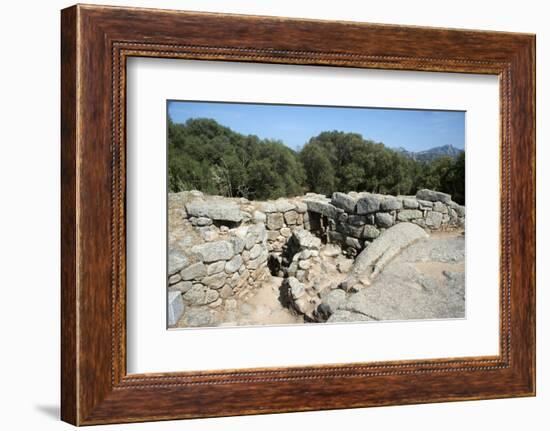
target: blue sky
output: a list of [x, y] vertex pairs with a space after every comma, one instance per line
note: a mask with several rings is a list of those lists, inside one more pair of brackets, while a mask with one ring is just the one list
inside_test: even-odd
[[317, 135], [321, 132], [334, 130], [359, 133], [366, 139], [371, 139], [393, 148], [402, 147], [410, 151], [420, 151], [435, 147], [449, 144], [464, 150], [465, 136], [465, 113], [461, 111], [412, 110], [402, 109], [352, 108], [287, 105], [253, 104], [213, 102], [190, 102], [168, 101], [168, 112], [174, 122], [182, 123], [191, 118], [211, 118], [241, 134], [256, 135], [261, 138], [277, 139], [294, 149], [299, 149], [312, 137]]

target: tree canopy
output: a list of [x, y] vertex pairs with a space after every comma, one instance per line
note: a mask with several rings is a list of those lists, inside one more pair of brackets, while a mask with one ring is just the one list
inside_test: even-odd
[[261, 139], [252, 135], [245, 136], [219, 124], [213, 119], [190, 119], [184, 124], [173, 123], [169, 118], [168, 129], [168, 185], [170, 192], [195, 189], [211, 194], [260, 200], [300, 195], [308, 191], [330, 195], [335, 191], [366, 191], [387, 194], [414, 194], [418, 189], [427, 188], [450, 193], [456, 202], [464, 204], [465, 157], [462, 151], [457, 158], [442, 157], [432, 161], [417, 161], [380, 143], [364, 139], [360, 134], [335, 131], [323, 132], [309, 140], [300, 151], [295, 151], [276, 140]]

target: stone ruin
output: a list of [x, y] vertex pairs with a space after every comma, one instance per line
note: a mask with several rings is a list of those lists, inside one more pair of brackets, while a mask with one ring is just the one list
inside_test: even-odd
[[[208, 196], [196, 191], [171, 193], [168, 200], [169, 223], [168, 236], [168, 323], [171, 328], [181, 322], [185, 326], [215, 326], [223, 324], [223, 313], [236, 309], [240, 300], [251, 295], [270, 277], [282, 278], [279, 298], [281, 305], [303, 316], [305, 321], [328, 322], [333, 312], [330, 305], [347, 293], [369, 282], [353, 275], [355, 258], [370, 247], [370, 257], [360, 259], [368, 266], [388, 258], [387, 250], [376, 251], [379, 247], [370, 245], [395, 225], [404, 224], [411, 226], [405, 234], [393, 234], [400, 238], [418, 239], [424, 231], [463, 230], [465, 221], [465, 208], [452, 201], [449, 194], [423, 189], [414, 196], [394, 196], [366, 193], [334, 193], [332, 197], [309, 193], [304, 196], [263, 202], [216, 196]], [[333, 262], [341, 276], [327, 275], [326, 260]]]

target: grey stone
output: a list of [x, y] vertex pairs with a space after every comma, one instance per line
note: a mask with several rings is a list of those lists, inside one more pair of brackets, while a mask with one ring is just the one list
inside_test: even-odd
[[322, 251], [322, 255], [329, 257], [335, 257], [341, 254], [341, 251], [340, 247], [334, 244], [327, 244], [323, 247]]
[[206, 263], [213, 262], [220, 260], [227, 260], [231, 258], [234, 254], [233, 246], [230, 242], [225, 240], [220, 240], [222, 241], [218, 241], [197, 245], [192, 247], [191, 251], [196, 254], [199, 255], [201, 260]]
[[344, 193], [339, 192], [335, 192], [332, 196], [331, 204], [339, 208], [340, 208], [349, 213], [354, 213], [356, 205], [356, 199]]
[[361, 237], [363, 231], [363, 227], [361, 226], [353, 226], [349, 224], [345, 223], [338, 223], [336, 226], [336, 230], [341, 233], [345, 235], [350, 236], [357, 238]]
[[276, 212], [278, 213], [268, 213], [267, 216], [267, 228], [271, 230], [278, 230], [284, 227], [284, 221], [283, 214]]
[[226, 284], [220, 289], [219, 294], [220, 292], [220, 297], [224, 299], [231, 297], [233, 295], [233, 291], [231, 287], [231, 286]]
[[188, 302], [192, 305], [206, 305], [206, 292], [210, 290], [203, 285], [197, 284], [199, 285], [193, 285], [188, 291], [183, 294], [183, 299]]
[[212, 326], [215, 322], [215, 316], [214, 312], [207, 309], [208, 308], [194, 308], [188, 309], [183, 318], [183, 322], [185, 323], [185, 326], [192, 327], [203, 327]]
[[415, 210], [409, 209], [407, 210], [402, 210], [397, 213], [397, 220], [400, 221], [409, 221], [413, 219], [422, 218], [423, 213], [419, 210]]
[[245, 247], [245, 242], [241, 237], [237, 236], [233, 236], [230, 238], [230, 242], [232, 243], [235, 255], [236, 254], [241, 254]]
[[298, 213], [294, 210], [291, 210], [284, 213], [284, 219], [287, 225], [295, 225], [297, 222], [298, 217]]
[[298, 264], [298, 267], [303, 270], [306, 270], [310, 268], [311, 264], [312, 263], [308, 260], [300, 260]]
[[207, 275], [211, 275], [219, 273], [223, 271], [225, 267], [226, 261], [218, 261], [207, 266]]
[[172, 285], [177, 283], [182, 280], [180, 274], [177, 273], [169, 277], [168, 282], [169, 285]]
[[438, 202], [434, 202], [433, 211], [439, 212], [445, 214], [449, 213], [448, 212], [448, 209], [446, 205], [441, 202], [437, 201]]
[[[275, 231], [269, 230], [268, 229], [267, 234], [268, 241], [273, 241], [277, 240], [277, 239], [279, 235], [279, 231]], [[251, 248], [253, 245], [252, 243]]]
[[202, 283], [208, 287], [212, 289], [218, 289], [222, 287], [225, 283], [227, 278], [227, 276], [224, 271], [219, 273], [208, 276], [202, 279]]
[[362, 215], [356, 215], [352, 214], [348, 216], [347, 221], [350, 225], [357, 226], [362, 226], [368, 222], [368, 216]]
[[179, 251], [175, 249], [169, 249], [168, 256], [168, 275], [172, 275], [184, 268], [189, 264], [189, 260], [184, 254]]
[[391, 227], [394, 223], [393, 217], [391, 214], [385, 213], [377, 213], [375, 216], [375, 221], [376, 225], [383, 228], [387, 228]]
[[425, 200], [435, 202], [437, 201], [445, 203], [451, 203], [451, 195], [442, 192], [434, 191], [427, 189], [420, 189], [416, 195], [417, 199]]
[[186, 281], [188, 280], [199, 279], [207, 274], [206, 267], [201, 261], [197, 263], [193, 264], [184, 269], [180, 271], [181, 278]]
[[465, 217], [466, 211], [465, 207], [460, 205], [456, 208], [457, 215], [460, 217]]
[[425, 220], [426, 222], [426, 226], [432, 229], [439, 229], [441, 225], [443, 216], [441, 213], [434, 211], [428, 211]]
[[210, 218], [204, 217], [199, 217], [195, 219], [195, 225], [198, 226], [208, 226], [213, 224], [213, 222]]
[[181, 292], [175, 291], [168, 293], [168, 325], [173, 327], [177, 323], [183, 314], [185, 307], [182, 298]]
[[354, 248], [358, 250], [362, 248], [362, 244], [360, 240], [356, 238], [352, 237], [347, 237], [345, 241], [345, 244], [350, 247]]
[[219, 295], [218, 291], [209, 289], [209, 290], [206, 291], [205, 298], [205, 304], [209, 304], [213, 303], [219, 299]]
[[433, 202], [425, 200], [418, 199], [417, 201], [421, 210], [428, 210], [433, 208]]
[[173, 285], [169, 286], [169, 290], [174, 291], [178, 291], [182, 293], [184, 293], [188, 291], [193, 285], [194, 284], [190, 281], [180, 281], [180, 282]]
[[266, 214], [260, 211], [254, 211], [253, 214], [253, 218], [254, 222], [259, 223], [265, 223], [267, 218], [266, 219]]
[[349, 311], [347, 310], [337, 310], [328, 318], [327, 323], [344, 323], [364, 321], [370, 321], [374, 320], [374, 319], [363, 314]]
[[230, 274], [237, 272], [243, 263], [243, 258], [239, 255], [235, 255], [234, 257], [225, 264], [225, 272], [229, 273]]
[[307, 212], [307, 206], [304, 202], [298, 201], [295, 202], [296, 210], [298, 213], [303, 214]]
[[334, 206], [326, 201], [323, 201], [319, 199], [307, 199], [303, 201], [307, 205], [308, 211], [320, 214], [333, 219], [337, 219], [342, 210]]
[[321, 242], [320, 238], [315, 237], [312, 233], [302, 228], [298, 228], [294, 230], [292, 237], [300, 246], [302, 248], [307, 248], [320, 250]]
[[199, 200], [194, 200], [185, 205], [188, 215], [196, 217], [206, 217], [213, 220], [222, 221], [238, 222], [242, 221], [243, 216], [239, 207], [235, 202], [218, 200], [205, 201]]
[[375, 226], [371, 225], [365, 225], [363, 229], [362, 236], [362, 238], [371, 240], [377, 238], [380, 234], [380, 232]]
[[419, 206], [419, 204], [416, 198], [412, 197], [405, 197], [407, 198], [403, 198], [402, 202], [405, 209], [417, 209]]
[[282, 213], [293, 210], [295, 209], [295, 205], [285, 199], [277, 199], [279, 200], [275, 201], [275, 206], [277, 211]]
[[258, 244], [256, 244], [251, 248], [249, 258], [252, 259], [256, 259], [260, 254], [262, 250], [262, 247]]
[[341, 256], [337, 259], [336, 266], [338, 271], [342, 273], [346, 273], [350, 271], [353, 265], [354, 261], [353, 259], [348, 259], [343, 256]]
[[386, 211], [400, 210], [403, 206], [402, 202], [400, 199], [393, 197], [387, 197], [381, 202], [380, 206], [381, 210]]
[[290, 291], [290, 293], [294, 299], [297, 299], [305, 295], [305, 287], [303, 283], [299, 282], [297, 278], [293, 277], [289, 277], [286, 279], [286, 283]]
[[402, 250], [413, 243], [428, 236], [423, 229], [411, 223], [403, 222], [396, 225], [386, 230], [357, 256], [351, 272], [341, 285], [346, 290], [350, 290], [357, 284], [369, 285], [371, 280], [376, 277], [386, 264]]
[[207, 305], [211, 308], [215, 308], [220, 307], [223, 303], [223, 302], [222, 298], [219, 298]]
[[358, 214], [366, 214], [373, 213], [379, 211], [380, 207], [380, 199], [378, 196], [370, 194], [363, 196], [357, 200], [357, 206], [356, 210]]
[[337, 310], [345, 303], [346, 297], [346, 293], [341, 289], [336, 289], [328, 291], [328, 293], [322, 296], [322, 304], [324, 304], [326, 308], [325, 309], [328, 315], [332, 315]]
[[282, 227], [280, 231], [281, 235], [286, 238], [290, 237], [292, 233], [291, 229], [287, 227]]

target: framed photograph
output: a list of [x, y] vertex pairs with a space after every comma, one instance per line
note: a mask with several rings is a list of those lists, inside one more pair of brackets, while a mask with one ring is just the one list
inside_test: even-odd
[[62, 10], [62, 156], [62, 419], [76, 425], [97, 424], [529, 396], [535, 392], [535, 35], [81, 5]]

